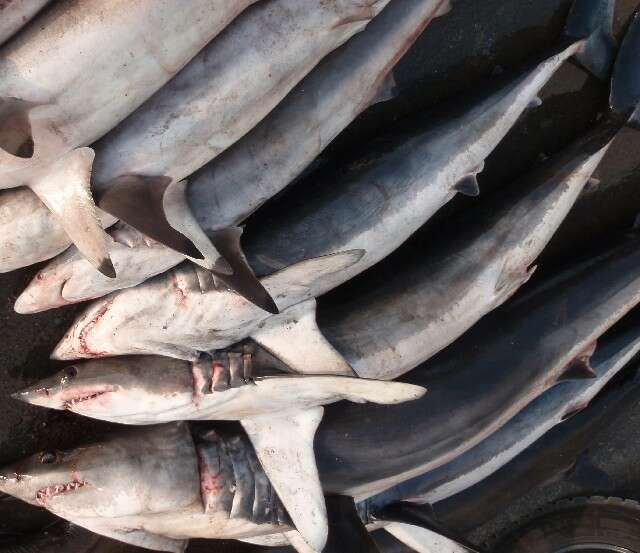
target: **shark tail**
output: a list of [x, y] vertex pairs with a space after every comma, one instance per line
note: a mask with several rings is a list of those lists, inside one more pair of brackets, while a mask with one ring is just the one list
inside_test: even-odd
[[99, 201], [99, 207], [156, 241], [184, 255], [210, 273], [201, 279], [203, 293], [220, 282], [267, 312], [274, 314], [279, 312], [273, 299], [262, 285], [247, 262], [240, 245], [242, 229], [235, 227], [221, 230], [207, 236], [196, 221], [188, 205], [186, 197], [186, 181], [174, 181], [167, 177], [150, 177], [127, 175], [113, 180]]
[[615, 0], [574, 0], [570, 11], [564, 33], [571, 39], [586, 39], [585, 47], [576, 57], [576, 61], [587, 70], [600, 79], [605, 80], [609, 77], [612, 64], [615, 58], [616, 44], [613, 35], [613, 21], [615, 5]]
[[13, 98], [0, 98], [0, 188], [13, 188], [19, 186], [29, 186], [55, 216], [70, 238], [90, 263], [107, 277], [114, 278], [115, 272], [108, 250], [108, 239], [102, 227], [90, 188], [94, 153], [91, 148], [71, 148], [53, 125], [57, 108], [51, 105], [38, 105]]

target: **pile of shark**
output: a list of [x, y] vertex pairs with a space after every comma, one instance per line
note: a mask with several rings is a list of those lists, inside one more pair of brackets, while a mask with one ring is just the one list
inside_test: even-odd
[[[91, 551], [100, 536], [155, 551], [184, 552], [191, 539], [228, 539], [301, 553], [386, 552], [372, 536], [383, 530], [417, 553], [479, 551], [439, 508], [519, 460], [562, 423], [582, 411], [640, 352], [640, 325], [621, 322], [640, 302], [640, 240], [633, 235], [552, 275], [530, 281], [537, 260], [587, 186], [620, 130], [640, 127], [640, 11], [634, 15], [621, 42], [613, 39], [614, 0], [574, 0], [562, 38], [547, 54], [514, 72], [495, 75], [476, 92], [446, 101], [402, 133], [393, 133], [343, 170], [312, 170], [333, 140], [369, 107], [394, 96], [394, 68], [432, 21], [457, 8], [454, 0], [189, 0], [93, 0], [0, 0], [0, 273], [46, 261], [14, 304], [23, 315], [88, 301], [50, 356], [75, 363], [12, 396], [29, 404], [119, 424], [107, 438], [66, 451], [43, 451], [0, 470], [0, 491], [49, 512], [64, 521], [66, 531], [30, 537], [21, 551]], [[446, 218], [428, 249], [395, 265], [394, 273], [325, 313], [317, 313], [317, 299], [378, 264], [402, 245], [456, 195], [479, 196], [478, 176], [488, 158], [563, 64], [571, 61], [610, 86], [609, 101], [591, 130], [499, 192]], [[266, 224], [244, 232], [243, 222], [277, 195], [289, 205]]]

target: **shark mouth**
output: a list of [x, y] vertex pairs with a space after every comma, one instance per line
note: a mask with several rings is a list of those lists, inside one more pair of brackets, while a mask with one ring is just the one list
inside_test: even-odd
[[57, 496], [66, 494], [77, 490], [83, 487], [87, 484], [85, 481], [80, 481], [76, 480], [66, 484], [61, 484], [40, 489], [36, 494], [36, 499], [39, 504], [45, 506], [50, 499]]
[[84, 395], [78, 395], [65, 400], [62, 407], [66, 410], [72, 410], [80, 405], [87, 403], [112, 392], [117, 391], [117, 387], [105, 387], [104, 389], [98, 390], [93, 390], [85, 392]]

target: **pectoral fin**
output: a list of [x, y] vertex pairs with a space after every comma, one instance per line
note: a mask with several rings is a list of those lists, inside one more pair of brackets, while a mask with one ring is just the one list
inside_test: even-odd
[[316, 302], [313, 298], [288, 308], [279, 315], [267, 319], [262, 327], [252, 334], [251, 338], [276, 357], [282, 361], [294, 371], [304, 374], [329, 374], [354, 376], [355, 372], [346, 361], [324, 337], [317, 325], [316, 318]]
[[246, 299], [271, 314], [278, 314], [279, 310], [273, 299], [261, 282], [255, 275], [242, 250], [241, 243], [242, 229], [238, 227], [229, 227], [211, 233], [210, 238], [215, 247], [228, 262], [234, 274], [216, 274], [217, 279], [227, 286], [241, 295]]
[[259, 460], [302, 539], [316, 553], [322, 552], [327, 540], [327, 515], [322, 488], [316, 464], [314, 450], [314, 436], [323, 414], [323, 407], [318, 407], [302, 411], [295, 411], [276, 417], [257, 417], [241, 421], [254, 447]]
[[385, 530], [401, 542], [418, 553], [468, 553], [468, 549], [430, 530], [416, 526], [402, 523], [393, 523], [385, 526]]
[[109, 255], [108, 237], [102, 228], [90, 189], [91, 170], [95, 154], [91, 148], [80, 148], [71, 151], [51, 162], [46, 171], [30, 181], [29, 186], [49, 209], [54, 213], [69, 237], [88, 261], [107, 277], [116, 278], [116, 273]]
[[126, 175], [113, 180], [108, 189], [99, 200], [98, 204], [100, 208], [127, 223], [154, 240], [188, 257], [204, 260], [204, 256], [190, 239], [171, 226], [166, 216], [164, 208], [164, 196], [173, 181], [167, 177], [145, 177], [133, 175]]

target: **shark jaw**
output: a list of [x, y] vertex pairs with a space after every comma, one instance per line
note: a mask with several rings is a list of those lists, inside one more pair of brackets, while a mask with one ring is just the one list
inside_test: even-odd
[[50, 499], [54, 497], [66, 494], [71, 493], [87, 485], [86, 481], [76, 479], [68, 483], [45, 487], [36, 492], [36, 501], [40, 506], [46, 507]]

